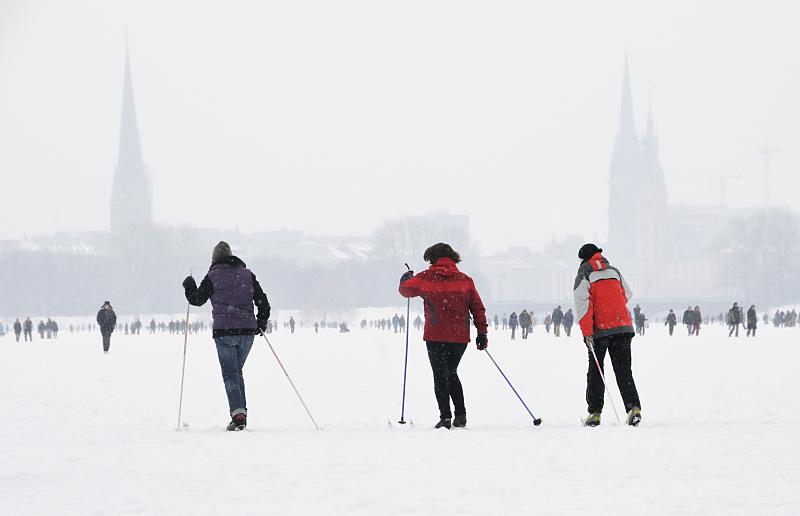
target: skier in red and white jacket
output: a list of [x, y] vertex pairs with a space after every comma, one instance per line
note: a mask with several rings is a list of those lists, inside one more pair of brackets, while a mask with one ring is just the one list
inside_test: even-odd
[[633, 294], [618, 269], [611, 266], [597, 246], [590, 243], [581, 247], [577, 256], [582, 260], [575, 282], [574, 293], [576, 313], [588, 352], [588, 367], [586, 397], [589, 415], [584, 421], [585, 426], [599, 426], [604, 399], [604, 384], [592, 355], [592, 347], [602, 368], [607, 349], [610, 355], [618, 386], [623, 398], [627, 415], [626, 423], [637, 426], [641, 419], [641, 406], [631, 369], [631, 342], [635, 332], [627, 305]]
[[[431, 264], [429, 269], [415, 276], [411, 270], [401, 277], [399, 291], [406, 298], [421, 297], [424, 303], [425, 317], [424, 335], [434, 378], [434, 389], [440, 413], [440, 419], [435, 428], [466, 427], [466, 413], [462, 386], [457, 373], [457, 368], [470, 340], [470, 313], [478, 333], [476, 340], [477, 348], [482, 351], [488, 347], [487, 333], [488, 329], [484, 306], [471, 278], [458, 270], [456, 264], [461, 260], [459, 255], [449, 244], [439, 243], [425, 250], [424, 259]], [[450, 404], [452, 398], [455, 418], [452, 417]]]

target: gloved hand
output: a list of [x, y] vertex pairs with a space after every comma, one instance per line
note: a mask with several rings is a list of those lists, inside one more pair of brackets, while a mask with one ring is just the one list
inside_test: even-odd
[[594, 340], [593, 336], [589, 335], [591, 336], [585, 336], [584, 338], [584, 342], [587, 348], [592, 348], [594, 345]]
[[187, 276], [182, 283], [183, 288], [186, 289], [190, 287], [194, 287], [195, 288], [197, 287], [195, 279], [191, 276]]
[[257, 326], [259, 334], [265, 334], [267, 329], [268, 323], [268, 321], [263, 321], [259, 320], [257, 323]]
[[400, 282], [402, 283], [410, 279], [414, 276], [414, 272], [412, 271], [406, 271], [401, 277]]
[[485, 334], [478, 334], [476, 338], [476, 341], [477, 349], [482, 351], [483, 350], [487, 349], [488, 345], [488, 336]]

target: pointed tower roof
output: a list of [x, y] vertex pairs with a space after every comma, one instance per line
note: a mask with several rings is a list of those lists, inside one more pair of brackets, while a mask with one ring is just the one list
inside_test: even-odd
[[627, 53], [625, 58], [620, 110], [620, 115], [618, 131], [618, 138], [626, 138], [635, 137], [635, 129], [632, 98], [628, 60]]
[[645, 139], [647, 140], [652, 139], [656, 139], [656, 134], [655, 134], [653, 113], [652, 106], [652, 99], [649, 99], [648, 104], [648, 113], [647, 117]]
[[151, 224], [151, 212], [150, 189], [141, 150], [141, 145], [135, 106], [129, 49], [126, 41], [125, 63], [118, 158], [112, 189], [111, 208], [111, 231], [123, 231], [146, 227]]
[[125, 64], [123, 90], [123, 98], [121, 118], [118, 163], [129, 162], [142, 162], [141, 147], [135, 105], [129, 50], [126, 43]]

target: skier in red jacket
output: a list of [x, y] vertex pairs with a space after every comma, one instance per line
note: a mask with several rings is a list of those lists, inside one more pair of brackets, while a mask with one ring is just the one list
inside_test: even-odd
[[[488, 347], [487, 324], [484, 306], [471, 278], [458, 270], [456, 264], [461, 261], [459, 255], [449, 244], [437, 243], [425, 251], [423, 259], [431, 264], [429, 269], [415, 276], [411, 270], [401, 277], [399, 289], [400, 294], [406, 298], [421, 297], [424, 303], [425, 318], [424, 335], [434, 378], [434, 389], [440, 413], [440, 420], [434, 428], [466, 427], [466, 413], [462, 386], [457, 373], [457, 368], [470, 340], [470, 313], [478, 333], [476, 340], [477, 348], [482, 351]], [[454, 406], [454, 418], [452, 418], [450, 403], [451, 398]]]
[[[582, 261], [575, 281], [574, 294], [576, 313], [587, 347], [593, 347], [601, 368], [607, 349], [610, 355], [618, 386], [622, 395], [627, 414], [626, 424], [637, 426], [641, 419], [641, 406], [631, 370], [631, 343], [634, 331], [627, 304], [632, 296], [630, 289], [619, 271], [603, 257], [602, 250], [593, 244], [584, 244], [577, 255]], [[604, 386], [590, 349], [589, 352], [586, 397], [589, 415], [584, 421], [585, 426], [599, 426], [604, 399]]]

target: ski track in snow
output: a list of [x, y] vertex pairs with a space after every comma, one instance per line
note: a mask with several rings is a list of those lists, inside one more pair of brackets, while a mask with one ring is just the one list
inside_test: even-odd
[[[6, 420], [0, 431], [0, 515], [267, 514], [422, 515], [433, 514], [800, 514], [800, 450], [795, 376], [800, 352], [797, 329], [760, 328], [758, 339], [728, 339], [720, 326], [704, 327], [700, 338], [687, 338], [679, 327], [671, 340], [660, 326], [634, 341], [634, 374], [643, 404], [643, 425], [637, 429], [616, 426], [608, 400], [601, 428], [583, 429], [586, 353], [578, 337], [554, 339], [538, 327], [530, 340], [510, 340], [506, 334], [490, 332], [490, 351], [543, 424], [536, 429], [489, 359], [471, 346], [459, 367], [468, 407], [469, 430], [433, 431], [437, 415], [430, 371], [420, 333], [411, 330], [407, 416], [416, 426], [399, 426], [404, 335], [378, 331], [274, 333], [269, 337], [323, 430], [315, 431], [263, 340], [257, 339], [245, 370], [250, 416], [247, 432], [226, 433], [227, 405], [211, 334], [190, 335], [184, 405], [187, 431], [175, 431], [183, 335], [113, 336], [111, 354], [102, 355], [100, 335], [61, 333], [58, 340], [16, 344], [9, 335], [0, 340], [0, 405]], [[615, 384], [611, 391], [621, 414], [622, 402]]]

